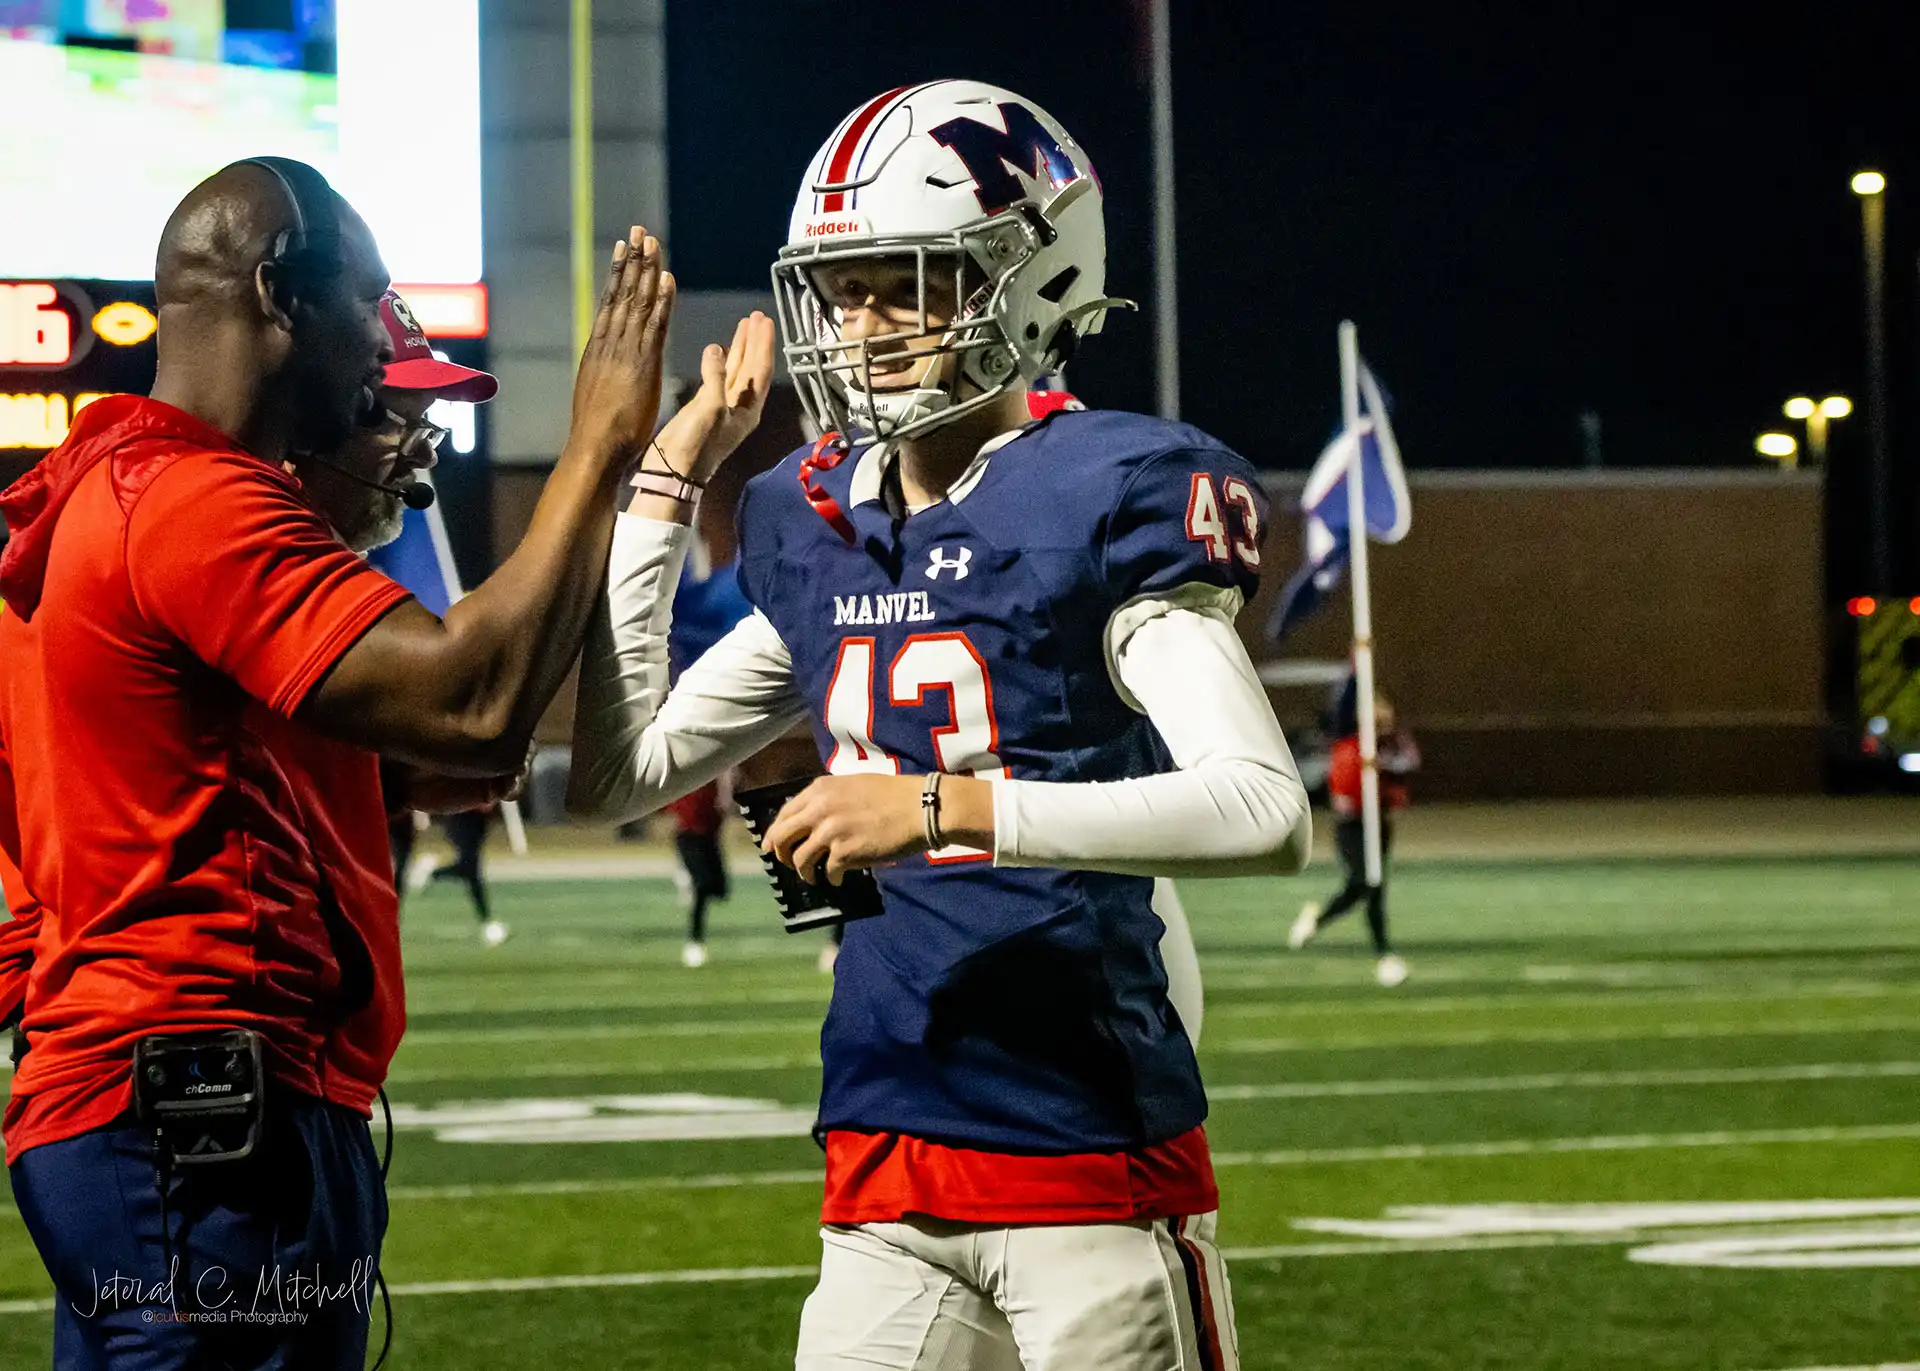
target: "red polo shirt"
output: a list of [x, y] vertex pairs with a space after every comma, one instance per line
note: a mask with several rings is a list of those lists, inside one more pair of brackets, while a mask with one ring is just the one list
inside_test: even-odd
[[397, 923], [376, 757], [295, 724], [299, 706], [352, 644], [407, 593], [346, 549], [283, 472], [182, 411], [141, 397], [113, 397], [81, 412], [69, 440], [0, 498], [12, 535], [0, 570], [0, 847], [17, 875], [6, 888], [41, 919], [31, 953], [24, 1025], [32, 1047], [16, 1075], [4, 1122], [8, 1156], [109, 1123], [129, 1106], [132, 1044], [143, 1035], [242, 1026], [263, 1034], [273, 1075], [293, 1088], [367, 1111], [404, 1025]]

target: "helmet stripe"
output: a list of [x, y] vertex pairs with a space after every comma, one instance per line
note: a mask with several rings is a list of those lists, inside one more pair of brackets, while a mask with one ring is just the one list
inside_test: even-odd
[[[857, 181], [863, 176], [866, 159], [874, 150], [874, 139], [866, 139], [853, 166], [847, 174], [849, 179]], [[921, 92], [944, 82], [936, 81], [919, 84], [900, 93], [894, 107], [903, 105]], [[847, 209], [857, 209], [859, 200], [860, 188], [856, 187], [848, 193]]]
[[[876, 98], [861, 110], [840, 140], [828, 164], [824, 184], [838, 184], [845, 179], [860, 141], [868, 129], [890, 102], [909, 87], [904, 86], [895, 88]], [[826, 195], [820, 212], [827, 213], [843, 211], [845, 205], [845, 192], [835, 191]]]

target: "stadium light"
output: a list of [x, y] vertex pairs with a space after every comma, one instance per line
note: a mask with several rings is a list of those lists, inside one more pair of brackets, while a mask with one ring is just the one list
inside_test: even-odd
[[1755, 451], [1764, 457], [1788, 465], [1793, 465], [1798, 451], [1798, 443], [1791, 435], [1779, 432], [1767, 432], [1759, 435], [1755, 441]]
[[[1783, 406], [1783, 413], [1787, 418], [1805, 422], [1807, 429], [1807, 451], [1810, 461], [1816, 465], [1824, 465], [1827, 456], [1830, 420], [1847, 418], [1853, 411], [1851, 399], [1841, 395], [1830, 396], [1816, 403], [1810, 396], [1801, 395], [1790, 398]], [[1761, 448], [1762, 455], [1775, 456]]]
[[1850, 183], [1853, 192], [1861, 197], [1875, 196], [1883, 193], [1886, 187], [1886, 180], [1883, 174], [1872, 170], [1863, 170], [1853, 176]]

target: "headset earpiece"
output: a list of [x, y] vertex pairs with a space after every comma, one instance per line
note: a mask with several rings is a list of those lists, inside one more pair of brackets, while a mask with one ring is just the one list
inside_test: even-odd
[[273, 295], [276, 305], [291, 316], [305, 291], [337, 271], [342, 263], [337, 194], [317, 168], [294, 159], [278, 157], [255, 157], [236, 164], [259, 166], [274, 176], [286, 194], [294, 213], [294, 225], [277, 233], [268, 260], [276, 267]]

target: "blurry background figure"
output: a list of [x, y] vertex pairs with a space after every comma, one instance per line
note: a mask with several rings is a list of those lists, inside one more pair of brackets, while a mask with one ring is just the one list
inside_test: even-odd
[[430, 881], [459, 880], [465, 884], [482, 927], [483, 940], [490, 946], [498, 946], [510, 936], [510, 930], [506, 924], [492, 918], [482, 862], [482, 850], [492, 815], [497, 811], [498, 805], [490, 805], [482, 809], [463, 811], [442, 816], [440, 821], [455, 850], [454, 861], [434, 867]]
[[1335, 821], [1336, 848], [1347, 874], [1344, 886], [1324, 908], [1317, 902], [1304, 903], [1290, 931], [1289, 946], [1301, 949], [1326, 926], [1364, 900], [1376, 958], [1378, 983], [1389, 988], [1402, 984], [1409, 972], [1404, 960], [1392, 952], [1387, 922], [1385, 859], [1390, 852], [1392, 836], [1391, 814], [1407, 807], [1410, 798], [1407, 780], [1420, 766], [1420, 754], [1411, 733], [1396, 727], [1395, 711], [1386, 697], [1376, 697], [1376, 760], [1380, 778], [1382, 876], [1380, 886], [1369, 888], [1366, 883], [1361, 816], [1361, 757], [1353, 692], [1347, 688], [1337, 696], [1333, 709], [1336, 738], [1331, 751], [1328, 785]]
[[487, 946], [499, 946], [512, 934], [508, 925], [492, 917], [482, 861], [482, 850], [491, 818], [500, 806], [490, 804], [484, 808], [441, 815], [439, 820], [454, 851], [454, 861], [439, 864], [429, 852], [415, 857], [414, 847], [417, 834], [428, 826], [425, 817], [406, 810], [390, 818], [390, 837], [394, 854], [395, 884], [403, 900], [408, 892], [417, 892], [436, 881], [457, 879], [465, 883], [481, 925], [482, 936]]
[[729, 889], [727, 872], [719, 837], [723, 816], [721, 785], [715, 781], [669, 805], [676, 824], [675, 847], [683, 868], [676, 881], [688, 905], [688, 932], [682, 955], [682, 965], [693, 970], [706, 965], [706, 917], [709, 901], [728, 899]]
[[[732, 553], [732, 502], [708, 498], [697, 514], [698, 535], [693, 541], [675, 597], [669, 639], [669, 662], [673, 680], [753, 611], [737, 583], [737, 562]], [[720, 836], [726, 805], [730, 803], [728, 777], [688, 794], [668, 807], [676, 823], [675, 846], [684, 872], [677, 882], [688, 904], [688, 931], [682, 954], [682, 965], [693, 970], [707, 964], [706, 919], [709, 901], [728, 899], [729, 885]]]

